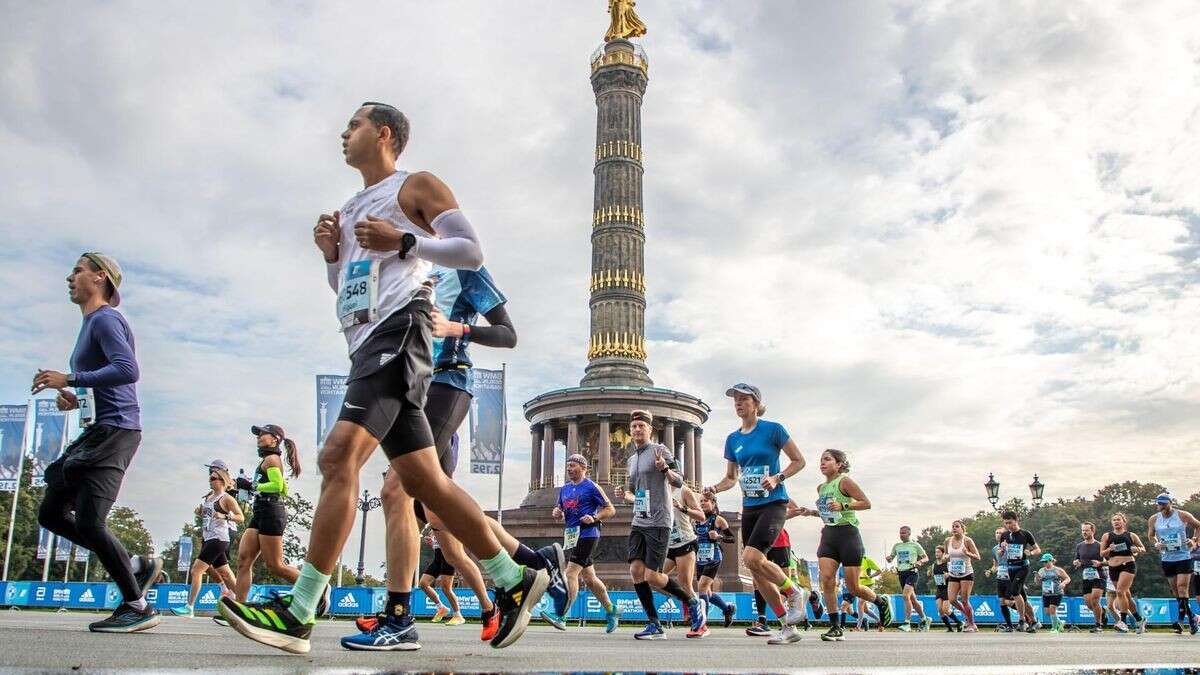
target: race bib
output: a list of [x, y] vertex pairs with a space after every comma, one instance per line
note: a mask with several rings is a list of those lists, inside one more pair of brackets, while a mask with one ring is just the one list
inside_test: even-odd
[[650, 503], [648, 491], [644, 489], [640, 489], [635, 495], [634, 511], [636, 515], [643, 517], [649, 517], [650, 513]]
[[1169, 531], [1164, 534], [1160, 538], [1166, 550], [1172, 552], [1177, 552], [1183, 550], [1183, 533], [1176, 530]]
[[1008, 569], [1006, 565], [998, 565], [996, 575], [997, 580], [1002, 580], [1007, 581], [1009, 578], [1009, 573]]
[[702, 565], [704, 564], [708, 564], [714, 561], [715, 553], [715, 544], [711, 542], [700, 542], [697, 554], [697, 563]]
[[567, 527], [564, 532], [564, 537], [563, 550], [569, 550], [575, 548], [578, 542], [580, 533], [580, 526], [573, 526], [571, 527]]
[[1193, 573], [1199, 575], [1200, 575], [1200, 560], [1193, 560]]
[[912, 561], [912, 552], [908, 550], [902, 550], [897, 552], [897, 563], [900, 565], [910, 565]]
[[92, 388], [76, 388], [75, 392], [78, 399], [79, 407], [79, 424], [81, 428], [86, 428], [95, 422], [95, 417], [96, 413], [94, 395]]
[[1006, 548], [1007, 554], [1007, 559], [1011, 562], [1022, 562], [1024, 559], [1024, 548], [1022, 544], [1009, 543]]
[[211, 526], [212, 516], [204, 515], [202, 522], [202, 528], [205, 530], [209, 530]]
[[1120, 553], [1127, 553], [1129, 549], [1128, 545], [1123, 542], [1118, 542], [1113, 544], [1111, 548], [1113, 552]]
[[830, 501], [828, 497], [822, 496], [817, 499], [816, 504], [820, 518], [825, 525], [832, 525], [837, 522], [838, 512], [832, 511], [829, 507]]
[[935, 574], [934, 577], [935, 585], [942, 586], [946, 585], [945, 576], [942, 574]]
[[339, 293], [337, 312], [343, 331], [356, 325], [375, 322], [378, 318], [377, 298], [380, 260], [376, 258], [353, 261], [347, 266], [345, 279]]
[[1042, 591], [1043, 595], [1055, 595], [1055, 579], [1043, 579], [1042, 584]]
[[765, 497], [770, 493], [761, 486], [762, 481], [769, 473], [770, 466], [762, 465], [760, 466], [748, 466], [743, 468], [740, 478], [740, 482], [743, 493], [746, 498], [761, 498]]
[[948, 565], [948, 570], [951, 575], [958, 576], [963, 576], [967, 574], [967, 560], [963, 558], [950, 558]]
[[1096, 568], [1092, 567], [1085, 567], [1082, 571], [1082, 578], [1085, 580], [1097, 580], [1099, 577], [1099, 573]]

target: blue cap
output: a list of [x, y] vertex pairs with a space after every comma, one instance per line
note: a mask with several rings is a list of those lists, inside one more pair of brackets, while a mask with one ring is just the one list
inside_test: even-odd
[[738, 383], [727, 389], [726, 396], [733, 397], [739, 393], [751, 396], [756, 400], [761, 402], [762, 398], [760, 391], [758, 388], [752, 385], [744, 383]]
[[1048, 552], [1041, 555], [1041, 562], [1046, 562], [1055, 560], [1054, 556]]
[[1170, 504], [1172, 501], [1170, 494], [1165, 492], [1158, 495], [1155, 500], [1156, 504], [1163, 505]]

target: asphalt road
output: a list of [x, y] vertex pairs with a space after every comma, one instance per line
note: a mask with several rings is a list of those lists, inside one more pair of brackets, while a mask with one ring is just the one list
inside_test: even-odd
[[607, 636], [600, 627], [573, 628], [564, 633], [543, 625], [532, 626], [520, 642], [505, 650], [493, 650], [478, 640], [478, 625], [455, 627], [421, 624], [421, 650], [414, 652], [368, 653], [343, 651], [337, 639], [354, 628], [350, 621], [322, 621], [317, 626], [310, 655], [289, 655], [252, 642], [206, 618], [164, 617], [160, 627], [134, 635], [93, 634], [85, 626], [100, 615], [87, 613], [54, 613], [27, 611], [0, 611], [0, 670], [198, 669], [212, 671], [400, 670], [417, 671], [527, 671], [788, 672], [837, 673], [875, 671], [925, 673], [932, 671], [1017, 674], [1135, 666], [1200, 664], [1200, 638], [1153, 632], [1145, 635], [1073, 634], [1002, 635], [986, 630], [980, 634], [912, 633], [850, 633], [843, 643], [822, 643], [814, 630], [794, 645], [770, 647], [763, 638], [747, 638], [739, 628], [717, 629], [704, 640], [687, 640], [681, 628], [672, 629], [666, 641], [638, 642], [633, 639], [634, 625]]

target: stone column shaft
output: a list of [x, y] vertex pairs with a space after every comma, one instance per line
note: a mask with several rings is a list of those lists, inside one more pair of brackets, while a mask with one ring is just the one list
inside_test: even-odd
[[542, 434], [540, 425], [533, 425], [531, 428], [531, 453], [530, 462], [531, 466], [530, 483], [532, 489], [540, 482], [541, 474], [541, 448]]
[[611, 482], [611, 461], [610, 424], [608, 416], [602, 416], [599, 421], [598, 442], [598, 467], [597, 480], [602, 483], [607, 483]]
[[703, 487], [704, 483], [703, 474], [702, 429], [697, 427], [694, 434], [694, 446], [695, 474], [694, 480]]
[[554, 454], [554, 429], [550, 421], [543, 424], [543, 436], [542, 479], [546, 486], [552, 486], [553, 482], [555, 461]]
[[697, 479], [694, 471], [695, 465], [695, 449], [694, 442], [695, 438], [694, 427], [689, 425], [684, 432], [684, 453], [687, 463], [687, 471], [685, 475], [686, 480], [694, 482]]

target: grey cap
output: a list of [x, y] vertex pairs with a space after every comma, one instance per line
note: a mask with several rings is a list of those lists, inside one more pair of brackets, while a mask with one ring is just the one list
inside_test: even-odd
[[228, 472], [229, 468], [227, 464], [224, 460], [218, 459], [214, 459], [209, 463], [205, 465], [208, 468], [212, 469], [214, 468], [223, 470]]
[[586, 458], [581, 454], [576, 453], [571, 455], [566, 458], [566, 463], [576, 463], [580, 465], [585, 469], [587, 469], [589, 465]]
[[739, 383], [730, 387], [726, 392], [726, 396], [732, 397], [739, 393], [752, 396], [756, 400], [761, 402], [762, 398], [760, 390], [756, 387], [752, 385], [744, 383]]
[[119, 288], [121, 284], [123, 276], [121, 268], [117, 261], [110, 256], [99, 252], [86, 252], [81, 256], [88, 259], [105, 273], [113, 289], [109, 302], [109, 306], [116, 307], [120, 304], [120, 299]]

